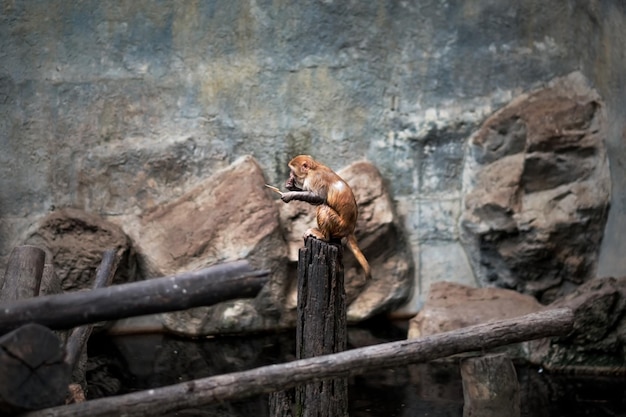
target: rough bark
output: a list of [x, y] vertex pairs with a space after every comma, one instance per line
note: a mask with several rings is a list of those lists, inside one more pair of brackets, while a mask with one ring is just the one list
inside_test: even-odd
[[[346, 306], [342, 257], [342, 247], [312, 238], [308, 238], [305, 243], [305, 247], [300, 249], [298, 267], [298, 299], [297, 308], [298, 316], [296, 328], [296, 358], [301, 359], [345, 351], [347, 344]], [[348, 398], [348, 384], [346, 378], [337, 378], [328, 380], [318, 381], [297, 387], [295, 394], [295, 409], [300, 417], [324, 416], [347, 416]], [[278, 392], [270, 395], [270, 414], [274, 417], [290, 417], [294, 412], [290, 405], [294, 398], [293, 392]]]
[[[302, 359], [345, 351], [347, 344], [346, 303], [345, 299], [343, 266], [342, 259], [343, 252], [341, 247], [312, 238], [307, 238], [305, 245], [300, 251], [298, 270], [298, 319], [296, 331], [296, 359]], [[302, 417], [348, 416], [348, 383], [346, 378], [335, 378], [310, 383], [296, 388], [296, 407]]]

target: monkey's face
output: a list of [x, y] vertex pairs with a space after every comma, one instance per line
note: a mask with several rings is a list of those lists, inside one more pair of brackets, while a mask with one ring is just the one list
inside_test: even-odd
[[307, 177], [309, 170], [314, 167], [315, 162], [309, 155], [300, 155], [293, 158], [288, 165], [290, 169], [290, 175], [285, 187], [291, 191], [303, 191], [305, 180]]
[[285, 186], [288, 190], [293, 191], [302, 191], [303, 183], [303, 178], [302, 180], [298, 180], [298, 178], [294, 172], [294, 169], [290, 167], [291, 169], [289, 178], [286, 183]]

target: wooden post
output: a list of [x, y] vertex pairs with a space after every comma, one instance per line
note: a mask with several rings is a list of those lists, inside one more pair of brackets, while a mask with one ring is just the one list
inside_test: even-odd
[[16, 300], [33, 297], [38, 295], [45, 261], [45, 252], [39, 247], [25, 245], [14, 248], [10, 255], [5, 274], [0, 283], [0, 302]]
[[[344, 282], [344, 270], [342, 260], [342, 248], [339, 241], [336, 245], [312, 238], [305, 240], [305, 247], [300, 249], [298, 267], [298, 291], [296, 335], [296, 359], [302, 359], [341, 352], [347, 348], [347, 327]], [[295, 389], [295, 407], [293, 391], [286, 391], [271, 393], [269, 403], [270, 417], [310, 417], [333, 416], [342, 417], [348, 415], [348, 384], [346, 378], [333, 378], [300, 386]]]
[[510, 358], [503, 354], [492, 354], [484, 356], [468, 358], [463, 360], [460, 367], [462, 377], [464, 398], [463, 417], [497, 417], [501, 416], [514, 417], [519, 417], [521, 413], [520, 408], [520, 391], [515, 368]]
[[[345, 351], [347, 344], [347, 327], [344, 282], [344, 270], [342, 260], [343, 253], [340, 245], [330, 244], [314, 238], [308, 238], [299, 253], [298, 276], [298, 316], [296, 332], [296, 359], [302, 359]], [[296, 388], [296, 409], [299, 417], [348, 416], [348, 384], [346, 378], [335, 378], [307, 384]]]

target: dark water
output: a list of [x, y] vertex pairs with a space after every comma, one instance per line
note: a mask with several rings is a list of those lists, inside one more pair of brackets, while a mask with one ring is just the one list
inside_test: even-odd
[[[108, 337], [99, 335], [93, 336], [89, 346], [90, 359], [88, 367], [89, 398], [120, 394], [178, 383], [184, 381], [294, 360], [295, 345], [292, 332], [268, 335], [217, 338], [196, 341], [161, 335], [148, 335]], [[463, 397], [461, 378], [458, 365], [453, 362], [411, 365], [378, 371], [351, 378], [349, 390], [349, 412], [351, 417], [462, 417]], [[522, 417], [626, 417], [626, 377], [553, 375], [536, 368], [519, 366], [517, 370], [520, 383]], [[246, 400], [178, 412], [171, 416], [268, 417], [267, 396], [258, 396]], [[387, 324], [376, 323], [372, 326], [350, 329], [349, 347], [358, 347], [405, 338], [406, 333], [402, 328]]]

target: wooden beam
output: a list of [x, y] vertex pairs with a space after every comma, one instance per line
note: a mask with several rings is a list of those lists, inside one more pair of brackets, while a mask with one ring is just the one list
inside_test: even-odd
[[119, 319], [134, 316], [180, 310], [200, 306], [206, 306], [230, 299], [254, 297], [267, 281], [268, 271], [254, 271], [246, 261], [238, 261], [211, 266], [201, 270], [172, 276], [119, 285], [83, 292], [74, 292], [56, 295], [51, 295], [0, 304], [0, 334], [32, 321], [54, 329], [66, 329], [95, 322]]
[[291, 388], [300, 384], [331, 378], [352, 376], [379, 369], [429, 361], [468, 351], [478, 351], [514, 343], [551, 336], [564, 335], [570, 332], [573, 326], [574, 316], [570, 309], [552, 309], [516, 318], [482, 324], [422, 338], [382, 344], [352, 350], [239, 372], [201, 379], [124, 395], [94, 400], [67, 406], [51, 408], [25, 414], [21, 417], [76, 417], [88, 415], [94, 417], [119, 416], [121, 411], [125, 416], [152, 416], [179, 411], [188, 408], [229, 401]]

